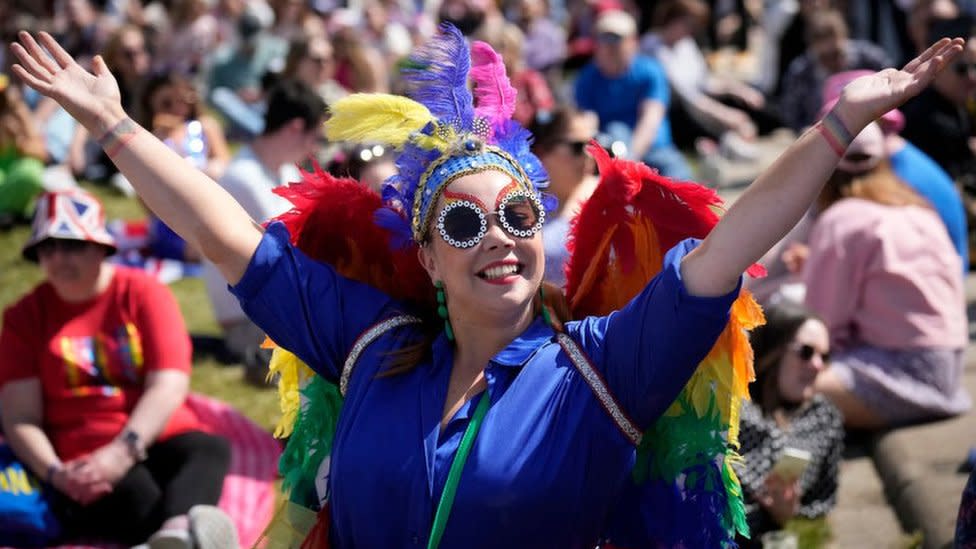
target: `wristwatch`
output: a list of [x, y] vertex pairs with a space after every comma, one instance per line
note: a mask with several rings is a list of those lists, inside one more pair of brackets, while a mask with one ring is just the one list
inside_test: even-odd
[[130, 455], [136, 462], [143, 462], [147, 457], [146, 449], [138, 433], [130, 429], [125, 429], [119, 436], [125, 445]]

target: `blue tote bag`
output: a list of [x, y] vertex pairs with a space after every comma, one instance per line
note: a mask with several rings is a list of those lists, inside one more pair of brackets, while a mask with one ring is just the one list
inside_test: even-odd
[[12, 450], [6, 443], [0, 442], [0, 546], [43, 546], [60, 535], [60, 526], [43, 491], [41, 484], [17, 459]]

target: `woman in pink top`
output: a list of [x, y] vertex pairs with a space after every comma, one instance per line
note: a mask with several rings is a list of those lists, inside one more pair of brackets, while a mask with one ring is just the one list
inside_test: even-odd
[[876, 428], [955, 415], [968, 409], [971, 401], [959, 384], [963, 368], [962, 353], [968, 337], [960, 261], [937, 214], [928, 203], [895, 176], [888, 163], [881, 126], [874, 122], [858, 135], [818, 198], [821, 212], [811, 233], [809, 254], [804, 267], [807, 304], [825, 319], [836, 354], [831, 367], [818, 377], [816, 386], [843, 411], [847, 427]]

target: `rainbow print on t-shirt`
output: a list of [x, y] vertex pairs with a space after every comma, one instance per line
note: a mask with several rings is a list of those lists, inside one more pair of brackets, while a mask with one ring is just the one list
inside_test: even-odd
[[67, 386], [73, 395], [78, 396], [99, 395], [112, 396], [119, 394], [122, 386], [140, 383], [143, 369], [143, 355], [140, 335], [134, 324], [126, 323], [114, 330], [113, 337], [100, 333], [94, 336], [62, 337], [59, 346], [64, 364]]

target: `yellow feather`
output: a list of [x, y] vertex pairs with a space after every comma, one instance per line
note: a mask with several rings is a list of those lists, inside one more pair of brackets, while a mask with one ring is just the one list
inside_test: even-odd
[[274, 347], [269, 367], [269, 377], [279, 374], [278, 385], [279, 403], [282, 415], [275, 428], [274, 434], [275, 438], [284, 438], [290, 435], [294, 426], [301, 404], [300, 389], [314, 374], [311, 369], [293, 354], [280, 347]]
[[367, 142], [377, 142], [399, 148], [407, 142], [412, 132], [420, 130], [435, 118], [423, 104], [405, 97], [388, 94], [369, 94], [359, 93], [342, 98], [330, 107], [331, 116], [325, 123], [326, 136], [332, 141]]

